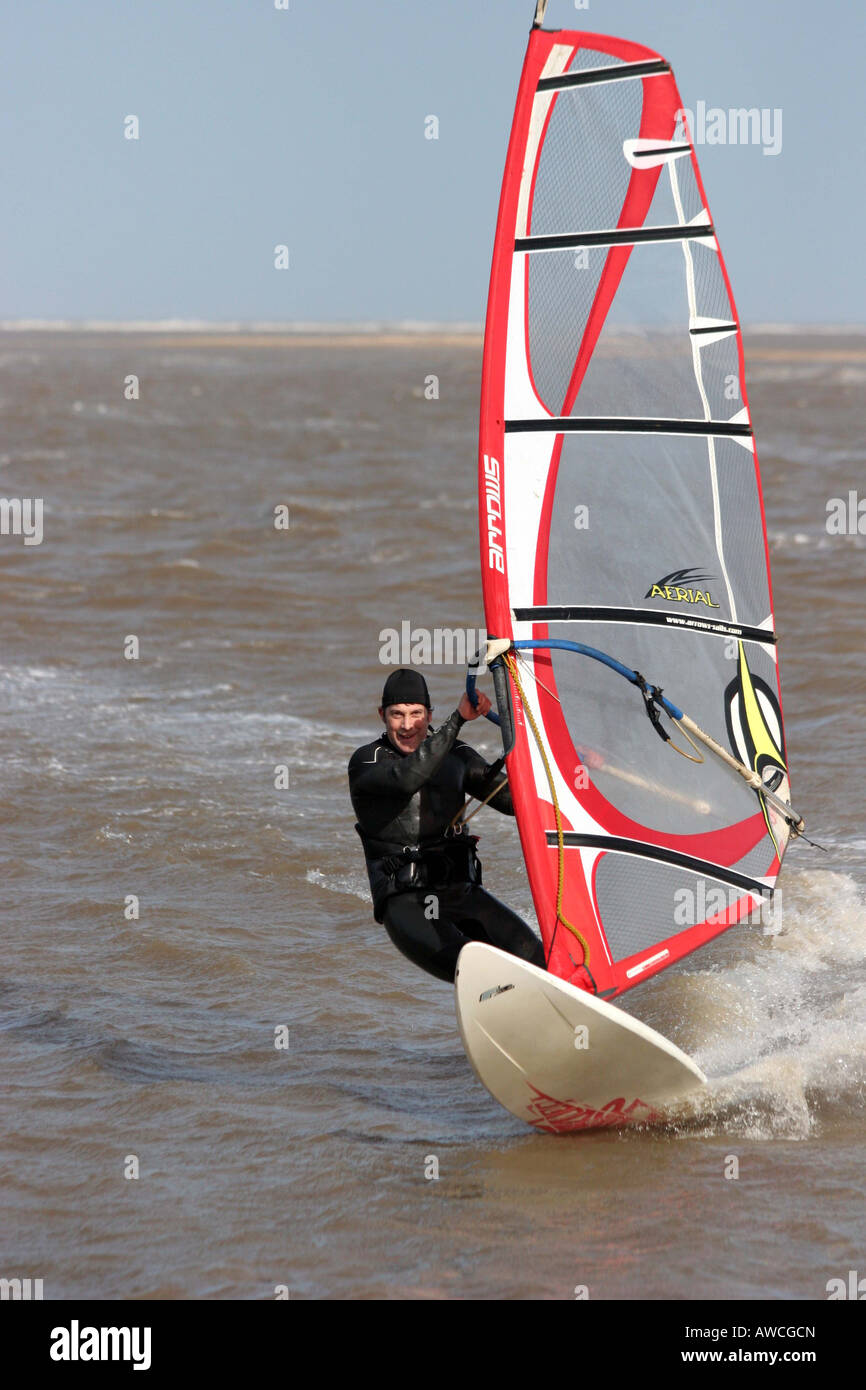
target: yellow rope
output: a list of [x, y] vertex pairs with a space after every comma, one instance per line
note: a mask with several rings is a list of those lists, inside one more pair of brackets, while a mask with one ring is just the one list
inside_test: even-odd
[[510, 671], [534, 736], [546, 773], [556, 821], [558, 851], [556, 919], [578, 939], [584, 954], [583, 964], [588, 967], [590, 958], [590, 951], [588, 943], [576, 926], [562, 915], [562, 902], [564, 883], [564, 843], [561, 816], [553, 776], [543, 742], [530, 707], [527, 701], [518, 672], [516, 659], [510, 651], [504, 655], [504, 659]]

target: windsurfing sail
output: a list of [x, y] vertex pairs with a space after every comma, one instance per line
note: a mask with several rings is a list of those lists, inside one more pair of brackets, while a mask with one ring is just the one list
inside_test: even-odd
[[[481, 552], [486, 626], [490, 637], [514, 640], [508, 661], [514, 730], [507, 764], [521, 840], [550, 971], [608, 998], [633, 987], [691, 952], [771, 899], [793, 822], [783, 812], [789, 796], [767, 544], [757, 457], [746, 395], [739, 320], [670, 63], [650, 49], [617, 38], [533, 28], [520, 81], [501, 194], [485, 331], [479, 459]], [[729, 763], [699, 742], [662, 741], [651, 715], [662, 707], [616, 671], [617, 663], [658, 690], [718, 741]], [[775, 794], [773, 801], [748, 786], [730, 764], [742, 764]], [[614, 665], [578, 655], [569, 642], [612, 657]]]

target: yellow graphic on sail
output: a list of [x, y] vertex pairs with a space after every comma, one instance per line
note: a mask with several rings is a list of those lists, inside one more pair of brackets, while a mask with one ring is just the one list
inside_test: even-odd
[[[787, 766], [778, 741], [769, 727], [765, 713], [758, 696], [756, 686], [748, 666], [744, 646], [740, 641], [739, 646], [739, 675], [738, 690], [740, 698], [740, 721], [748, 741], [746, 752], [750, 766], [761, 777], [768, 764], [773, 764], [787, 775]], [[761, 804], [768, 832], [781, 858], [785, 844], [780, 845], [770, 819], [766, 802], [762, 799]]]

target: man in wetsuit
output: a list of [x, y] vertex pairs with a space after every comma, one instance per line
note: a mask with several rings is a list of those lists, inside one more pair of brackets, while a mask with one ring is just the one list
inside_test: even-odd
[[477, 838], [452, 825], [469, 794], [483, 800], [495, 784], [498, 788], [488, 804], [506, 815], [514, 814], [506, 777], [500, 777], [471, 746], [457, 740], [462, 724], [488, 712], [491, 700], [480, 691], [474, 709], [465, 693], [451, 716], [435, 732], [431, 727], [432, 711], [425, 679], [416, 671], [401, 669], [388, 676], [379, 712], [386, 729], [379, 739], [356, 750], [349, 763], [350, 794], [365, 854], [376, 921], [383, 922], [392, 941], [415, 964], [440, 979], [453, 981], [459, 952], [469, 939], [491, 944], [545, 968], [542, 944], [525, 922], [481, 887], [481, 866], [474, 851]]

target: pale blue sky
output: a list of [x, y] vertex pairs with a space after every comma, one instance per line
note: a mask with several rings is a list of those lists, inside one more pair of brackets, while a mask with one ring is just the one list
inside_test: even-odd
[[[5, 207], [0, 224], [1, 318], [365, 321], [482, 321], [505, 146], [534, 0], [291, 0], [287, 13], [262, 0], [3, 0], [0, 167]], [[697, 153], [743, 321], [866, 322], [858, 229], [864, 220], [863, 92], [864, 10], [858, 0], [725, 0], [724, 5], [690, 0], [595, 0], [578, 10], [572, 0], [550, 0], [546, 26], [589, 29], [646, 43], [671, 60], [686, 106], [782, 108], [782, 149], [774, 158], [755, 146], [702, 146]], [[134, 112], [142, 122], [139, 142], [123, 139], [123, 119]], [[273, 270], [273, 246], [290, 246], [289, 271]], [[440, 140], [424, 140], [424, 117], [439, 116]]]

